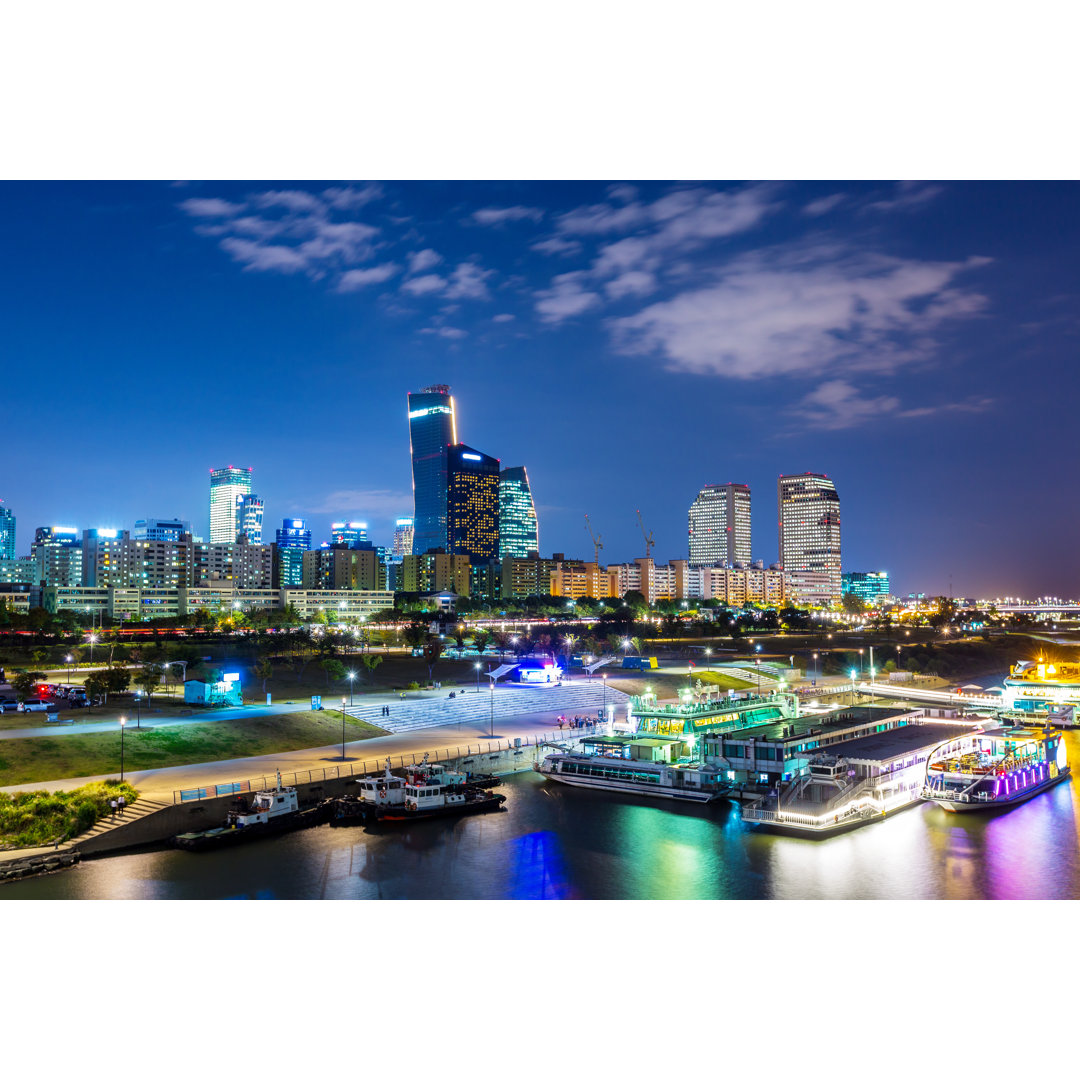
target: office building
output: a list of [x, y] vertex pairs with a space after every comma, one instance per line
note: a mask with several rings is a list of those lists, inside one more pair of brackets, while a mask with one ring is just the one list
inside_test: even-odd
[[179, 542], [184, 534], [190, 534], [192, 530], [189, 522], [178, 519], [163, 519], [152, 518], [136, 520], [133, 532], [133, 538], [137, 540], [161, 540]]
[[82, 585], [82, 555], [78, 530], [73, 527], [61, 526], [37, 527], [31, 547], [31, 556], [37, 564], [37, 584], [73, 587]]
[[525, 467], [512, 467], [501, 470], [499, 481], [499, 545], [500, 557], [510, 556], [524, 558], [531, 554], [539, 552], [537, 515]]
[[525, 558], [520, 558], [509, 556], [500, 560], [501, 594], [504, 599], [521, 599], [533, 596], [543, 597], [551, 595], [551, 583], [552, 575], [566, 559], [562, 553], [557, 553], [551, 558], [542, 558], [536, 553]]
[[449, 591], [461, 596], [470, 596], [470, 562], [467, 556], [441, 553], [425, 553], [403, 556], [401, 568], [401, 591], [409, 593], [429, 593]]
[[872, 605], [876, 603], [880, 597], [887, 597], [890, 593], [890, 585], [888, 572], [884, 571], [877, 572], [850, 572], [841, 574], [841, 588], [844, 595], [853, 594], [866, 603]]
[[751, 499], [749, 485], [728, 483], [724, 484], [707, 484], [701, 489], [689, 510], [689, 562], [692, 567], [749, 565], [751, 561]]
[[276, 543], [279, 548], [289, 548], [305, 550], [311, 550], [311, 531], [307, 527], [305, 519], [283, 519], [282, 527], [276, 530]]
[[413, 553], [422, 554], [433, 549], [448, 550], [447, 509], [447, 448], [457, 443], [454, 402], [447, 385], [433, 385], [407, 395], [414, 499], [414, 516]]
[[37, 564], [33, 558], [24, 557], [15, 559], [0, 559], [0, 584], [19, 584], [38, 585]]
[[228, 587], [254, 589], [269, 589], [273, 587], [273, 562], [271, 545], [253, 545], [242, 536], [238, 540], [228, 543], [214, 543], [196, 542], [192, 544], [192, 560], [188, 582], [191, 587]]
[[272, 575], [272, 588], [303, 588], [303, 558], [307, 553], [304, 549], [297, 547], [283, 547], [276, 543], [271, 545]]
[[15, 548], [16, 518], [12, 510], [2, 504], [0, 499], [0, 560], [15, 560]]
[[393, 555], [399, 557], [413, 553], [414, 523], [412, 518], [398, 518], [396, 522], [393, 540]]
[[359, 543], [366, 543], [368, 538], [366, 522], [353, 521], [355, 522], [334, 522], [331, 526], [331, 546], [339, 546], [352, 547]]
[[701, 569], [703, 598], [717, 600], [728, 606], [737, 607], [754, 603], [770, 606], [779, 606], [787, 599], [786, 576], [783, 571], [775, 567], [767, 569], [759, 565], [736, 568], [724, 567], [706, 567]]
[[799, 475], [779, 476], [778, 484], [779, 563], [788, 573], [823, 573], [828, 575], [828, 591], [831, 599], [838, 601], [841, 596], [841, 550], [839, 498], [833, 481], [823, 474], [804, 473]]
[[387, 578], [385, 566], [375, 549], [355, 549], [340, 545], [303, 553], [302, 588], [310, 590], [356, 590], [379, 591], [385, 590]]
[[210, 470], [210, 543], [234, 543], [240, 531], [240, 521], [237, 510], [243, 507], [239, 497], [251, 495], [252, 489], [252, 469], [229, 466]]
[[104, 529], [89, 529], [82, 532], [82, 585], [89, 588], [106, 588], [175, 589], [188, 584], [191, 569], [193, 544], [190, 533], [182, 533], [179, 539], [135, 539], [126, 530]]
[[251, 544], [261, 544], [264, 508], [263, 500], [255, 494], [242, 494], [237, 496], [237, 535], [232, 539], [238, 539], [243, 535]]
[[551, 571], [549, 590], [551, 597], [575, 599], [589, 598], [599, 600], [611, 597], [611, 578], [606, 569], [595, 562], [586, 562], [579, 560], [564, 560], [557, 563], [555, 569]]
[[479, 564], [498, 559], [500, 547], [500, 468], [498, 459], [482, 453], [464, 444], [458, 444], [447, 448], [447, 504], [448, 552], [467, 556], [471, 564]]

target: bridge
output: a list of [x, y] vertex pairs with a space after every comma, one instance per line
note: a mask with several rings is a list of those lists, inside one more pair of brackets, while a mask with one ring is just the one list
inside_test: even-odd
[[963, 706], [987, 706], [998, 709], [1004, 708], [1001, 694], [992, 694], [956, 693], [949, 691], [920, 688], [909, 685], [890, 683], [886, 684], [861, 682], [856, 685], [860, 693], [870, 693], [876, 696], [901, 698], [906, 700], [919, 701], [936, 704]]

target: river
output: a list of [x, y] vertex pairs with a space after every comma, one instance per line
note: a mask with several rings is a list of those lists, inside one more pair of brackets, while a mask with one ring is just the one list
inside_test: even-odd
[[[774, 835], [743, 824], [736, 805], [680, 806], [566, 787], [524, 771], [506, 778], [507, 811], [473, 818], [418, 823], [403, 830], [371, 834], [358, 827], [320, 827], [220, 852], [151, 851], [87, 861], [68, 871], [0, 886], [0, 899], [914, 899], [1080, 899], [1080, 796], [1075, 778], [1009, 810], [986, 814], [949, 815], [938, 807], [921, 803], [889, 819], [823, 840]], [[1080, 733], [1065, 736], [1074, 770], [1080, 766]]]

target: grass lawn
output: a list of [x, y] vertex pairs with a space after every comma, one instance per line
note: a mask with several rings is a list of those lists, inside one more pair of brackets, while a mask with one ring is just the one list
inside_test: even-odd
[[[304, 712], [139, 730], [128, 729], [124, 737], [125, 772], [214, 761], [323, 746], [341, 741], [341, 713], [328, 710], [318, 713]], [[0, 740], [0, 787], [62, 778], [105, 774], [119, 771], [120, 733], [114, 730], [102, 733]], [[346, 717], [346, 731], [349, 742], [385, 734], [381, 728]]]
[[123, 796], [128, 806], [133, 805], [138, 794], [130, 784], [117, 781], [98, 781], [67, 792], [21, 792], [14, 795], [0, 792], [0, 849], [6, 850], [38, 846], [69, 839], [84, 832], [110, 812], [110, 800]]

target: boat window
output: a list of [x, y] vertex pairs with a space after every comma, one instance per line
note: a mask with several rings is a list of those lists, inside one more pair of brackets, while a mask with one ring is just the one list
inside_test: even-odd
[[277, 801], [279, 804], [284, 802], [285, 801], [283, 797], [279, 797], [278, 796]]

